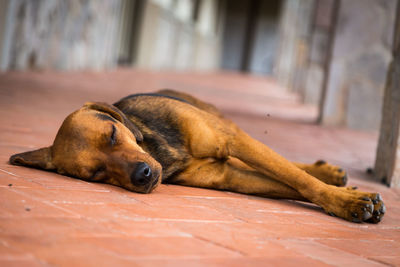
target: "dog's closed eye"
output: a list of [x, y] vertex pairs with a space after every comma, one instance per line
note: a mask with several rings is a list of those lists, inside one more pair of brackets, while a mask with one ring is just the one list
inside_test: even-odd
[[94, 171], [93, 172], [91, 179], [93, 181], [102, 181], [106, 178], [105, 173], [105, 169], [104, 167], [100, 167], [98, 168]]
[[112, 130], [110, 138], [110, 142], [113, 147], [116, 143], [117, 142], [116, 135], [117, 130], [115, 126], [113, 124], [112, 126]]

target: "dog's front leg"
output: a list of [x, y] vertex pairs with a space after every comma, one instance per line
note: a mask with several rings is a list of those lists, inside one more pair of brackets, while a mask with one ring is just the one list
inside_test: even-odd
[[299, 192], [303, 197], [320, 206], [329, 214], [334, 214], [349, 221], [357, 222], [368, 221], [376, 222], [381, 219], [385, 210], [382, 200], [379, 194], [375, 193], [367, 193], [338, 187], [326, 184], [305, 172], [263, 144], [255, 140], [239, 129], [228, 143], [228, 150], [230, 155], [239, 159], [262, 173], [287, 185]]

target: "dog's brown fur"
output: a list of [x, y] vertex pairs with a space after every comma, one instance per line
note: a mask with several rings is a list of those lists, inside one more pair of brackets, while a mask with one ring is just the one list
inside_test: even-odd
[[[49, 170], [90, 181], [99, 181], [119, 186], [135, 192], [149, 193], [161, 182], [224, 190], [275, 198], [282, 198], [313, 202], [323, 208], [328, 214], [337, 216], [353, 222], [379, 222], [386, 210], [379, 194], [361, 192], [349, 187], [336, 187], [345, 185], [347, 177], [344, 171], [339, 168], [320, 161], [313, 164], [292, 163], [276, 153], [266, 146], [250, 137], [233, 123], [223, 117], [215, 107], [186, 94], [164, 89], [156, 94], [142, 94], [129, 96], [112, 105], [101, 103], [88, 103], [67, 117], [61, 127], [52, 146], [37, 150], [14, 155], [9, 159], [12, 164], [29, 166]], [[147, 180], [138, 185], [133, 182], [137, 177], [138, 163], [149, 167], [151, 171]]]

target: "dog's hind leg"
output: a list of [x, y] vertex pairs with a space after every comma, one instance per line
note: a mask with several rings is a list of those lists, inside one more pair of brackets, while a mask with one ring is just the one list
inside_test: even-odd
[[[309, 174], [316, 178], [317, 178], [327, 184], [338, 186], [345, 186], [347, 179], [347, 174], [342, 168], [327, 163], [324, 161], [320, 160], [312, 164], [300, 163], [296, 162], [292, 162], [295, 166], [305, 171]], [[236, 158], [231, 157], [229, 162], [234, 162], [236, 166], [242, 169], [249, 170], [255, 170], [246, 164]]]
[[345, 186], [347, 182], [347, 174], [342, 168], [326, 163], [325, 161], [319, 160], [312, 164], [300, 163], [296, 162], [292, 162], [295, 166], [305, 171], [309, 174], [328, 184], [338, 186]]
[[289, 199], [295, 200], [308, 201], [294, 189], [255, 170], [250, 168], [243, 167], [243, 164], [234, 159], [222, 160], [211, 158], [195, 159], [195, 158], [190, 161], [189, 167], [169, 181], [171, 183], [189, 186], [224, 190], [241, 193], [256, 195], [270, 198]]

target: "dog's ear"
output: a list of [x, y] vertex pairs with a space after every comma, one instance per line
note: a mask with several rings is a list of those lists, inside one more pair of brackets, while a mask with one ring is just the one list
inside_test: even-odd
[[52, 170], [56, 169], [52, 161], [51, 148], [52, 147], [46, 147], [37, 150], [16, 154], [10, 157], [9, 162], [14, 165], [19, 165], [26, 166], [43, 169], [48, 170]]
[[124, 113], [114, 106], [106, 103], [98, 102], [88, 102], [86, 103], [85, 103], [84, 107], [102, 112], [109, 114], [111, 116], [122, 123], [133, 133], [135, 137], [137, 142], [142, 142], [143, 140], [143, 136], [139, 129], [124, 115]]

